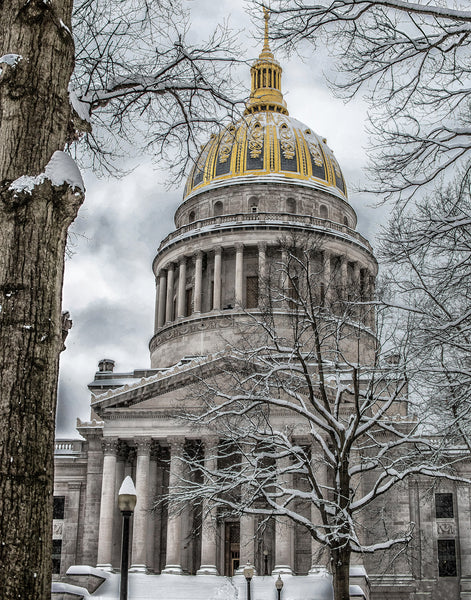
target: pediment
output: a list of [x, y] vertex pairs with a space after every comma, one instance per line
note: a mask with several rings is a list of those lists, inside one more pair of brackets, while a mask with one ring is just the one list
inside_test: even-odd
[[231, 364], [236, 358], [226, 351], [194, 360], [186, 364], [173, 367], [149, 377], [143, 377], [140, 381], [130, 384], [126, 384], [98, 395], [92, 395], [91, 407], [97, 415], [102, 416], [106, 411], [107, 415], [113, 409], [132, 408], [142, 410], [161, 410], [174, 408], [177, 402], [190, 394], [188, 388], [195, 386], [207, 378], [223, 371], [227, 366], [228, 360]]

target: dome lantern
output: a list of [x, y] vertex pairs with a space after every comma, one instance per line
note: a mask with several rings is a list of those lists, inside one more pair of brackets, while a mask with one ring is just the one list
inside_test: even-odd
[[274, 56], [269, 47], [268, 30], [269, 13], [268, 9], [264, 8], [265, 29], [264, 38], [264, 45], [259, 57], [251, 67], [251, 94], [246, 106], [245, 115], [263, 111], [272, 111], [287, 115], [289, 114], [281, 90], [281, 79], [282, 69], [278, 62], [274, 59]]

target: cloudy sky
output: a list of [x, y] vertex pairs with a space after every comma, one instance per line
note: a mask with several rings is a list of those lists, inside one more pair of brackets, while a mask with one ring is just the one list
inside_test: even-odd
[[[67, 349], [61, 357], [57, 430], [58, 437], [78, 437], [75, 428], [76, 417], [88, 419], [90, 396], [86, 385], [93, 379], [99, 359], [110, 358], [116, 361], [116, 372], [150, 367], [148, 343], [152, 334], [155, 290], [151, 264], [161, 239], [173, 228], [173, 213], [181, 200], [184, 183], [170, 191], [165, 188], [165, 174], [155, 170], [151, 158], [143, 156], [132, 174], [120, 180], [97, 179], [92, 172], [83, 172], [87, 192], [85, 202], [71, 231], [64, 286], [63, 307], [70, 312], [74, 324], [66, 341]], [[294, 56], [289, 59], [280, 53], [276, 55], [284, 69], [282, 85], [290, 114], [327, 138], [329, 146], [334, 150], [348, 184], [350, 200], [359, 215], [359, 231], [372, 241], [382, 214], [369, 206], [366, 200], [352, 190], [364, 180], [363, 171], [366, 161], [364, 149], [368, 141], [365, 129], [366, 105], [360, 100], [346, 104], [334, 98], [327, 85], [325, 77], [335, 77], [326, 53], [320, 50], [304, 49], [304, 59]], [[245, 14], [242, 2], [194, 0], [192, 4], [192, 33], [195, 38], [228, 17], [230, 26], [242, 31], [240, 37], [248, 59], [259, 54], [261, 43], [253, 41], [256, 33], [252, 20]], [[248, 67], [244, 76], [249, 89], [250, 77]]]

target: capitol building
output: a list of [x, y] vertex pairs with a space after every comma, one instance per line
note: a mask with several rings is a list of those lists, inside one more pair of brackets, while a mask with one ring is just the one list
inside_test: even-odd
[[[346, 183], [340, 167], [325, 138], [290, 115], [281, 90], [282, 69], [271, 52], [266, 35], [263, 50], [251, 69], [251, 92], [244, 115], [205, 143], [187, 180], [182, 201], [174, 214], [175, 228], [161, 242], [153, 262], [156, 290], [155, 325], [150, 342], [150, 366], [124, 373], [116, 371], [113, 359], [101, 359], [90, 387], [91, 395], [90, 420], [77, 422], [78, 439], [57, 440], [55, 452], [53, 598], [115, 598], [121, 554], [121, 516], [117, 506], [117, 493], [126, 475], [132, 477], [139, 497], [133, 518], [130, 558], [130, 599], [143, 600], [147, 598], [225, 600], [245, 597], [245, 581], [240, 569], [249, 562], [254, 568], [252, 600], [270, 600], [276, 597], [274, 582], [280, 574], [284, 582], [282, 600], [325, 600], [333, 598], [328, 553], [303, 529], [280, 520], [260, 529], [258, 515], [221, 516], [215, 511], [199, 512], [191, 502], [174, 512], [169, 502], [160, 502], [184, 476], [185, 461], [195, 446], [206, 465], [215, 461], [224, 435], [211, 425], [197, 427], [181, 418], [182, 407], [196, 406], [202, 374], [221, 373], [221, 364], [249, 335], [248, 314], [259, 324], [276, 292], [265, 283], [289, 263], [287, 239], [301, 245], [316, 241], [312, 253], [320, 302], [334, 307], [337, 293], [360, 299], [365, 306], [373, 299], [378, 266], [370, 244], [356, 229], [358, 217], [348, 200]], [[381, 561], [369, 555], [352, 557], [350, 597], [377, 600], [471, 600], [471, 490], [464, 484], [445, 482], [438, 484], [413, 476], [384, 497], [384, 520], [393, 527], [414, 525], [409, 551]], [[375, 348], [375, 318], [370, 309], [354, 313], [362, 331], [355, 344], [347, 341], [342, 350], [347, 359], [368, 361]], [[286, 294], [276, 307], [277, 321], [286, 329], [296, 297], [288, 282], [281, 277], [280, 288]], [[310, 442], [293, 414], [289, 418], [292, 434], [302, 445]], [[273, 427], [287, 417], [273, 410]], [[400, 415], [407, 417], [406, 402], [398, 401]]]

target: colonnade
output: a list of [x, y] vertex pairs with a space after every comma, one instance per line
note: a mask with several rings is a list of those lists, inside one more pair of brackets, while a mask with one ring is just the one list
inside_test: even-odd
[[[234, 296], [231, 303], [236, 307], [243, 307], [244, 299], [245, 264], [245, 250], [254, 247], [239, 243], [234, 246], [226, 247], [216, 246], [204, 252], [200, 250], [190, 256], [182, 255], [177, 262], [170, 262], [160, 269], [156, 277], [156, 294], [155, 325], [157, 330], [175, 321], [183, 319], [187, 316], [200, 314], [203, 309], [203, 257], [206, 256], [212, 274], [212, 297], [208, 304], [214, 312], [222, 310], [223, 262], [226, 252], [235, 253], [235, 266], [233, 270], [233, 279]], [[339, 255], [329, 250], [321, 251], [323, 272], [322, 277], [325, 293], [325, 300], [328, 302], [332, 295], [333, 283], [343, 290], [352, 290], [355, 286], [368, 300], [374, 295], [374, 276], [358, 262], [349, 261], [347, 255]], [[258, 276], [261, 282], [265, 280], [267, 273], [267, 242], [257, 244], [258, 262]], [[289, 253], [285, 250], [281, 250], [281, 262], [287, 264]], [[332, 270], [333, 259], [340, 263], [339, 271], [334, 274]], [[191, 290], [192, 306], [187, 306], [187, 290], [189, 286]], [[191, 278], [187, 286], [187, 268], [192, 261]], [[259, 304], [263, 291], [259, 285]], [[353, 267], [349, 277], [349, 263]], [[178, 277], [178, 286], [174, 285]], [[276, 245], [272, 247], [279, 250]], [[311, 266], [315, 265], [313, 260]]]
[[[151, 523], [152, 515], [150, 509], [156, 487], [156, 442], [147, 437], [132, 442], [135, 455], [135, 470], [134, 475], [137, 497], [137, 502], [133, 518], [133, 528], [130, 571], [160, 570], [160, 552]], [[117, 566], [116, 546], [120, 541], [120, 516], [117, 506], [117, 494], [125, 474], [124, 463], [120, 452], [123, 442], [115, 438], [104, 438], [103, 445], [104, 452], [98, 542], [97, 566], [108, 571]], [[166, 527], [166, 552], [161, 573], [183, 574], [182, 556], [184, 548], [185, 532], [188, 528], [188, 514], [169, 504]], [[205, 503], [202, 508], [202, 520], [200, 538], [200, 554], [199, 567], [196, 574], [219, 575], [218, 567], [221, 563], [219, 551], [215, 508]], [[294, 568], [293, 543], [293, 528], [289, 522], [279, 518], [275, 525], [274, 572], [292, 573]], [[183, 436], [168, 437], [163, 443], [169, 450], [168, 472], [168, 492], [169, 496], [185, 475], [185, 459], [182, 460], [186, 441]], [[255, 565], [256, 539], [256, 524], [254, 515], [242, 515], [240, 519], [240, 561], [241, 569], [248, 563]], [[218, 437], [208, 436], [202, 440], [204, 448], [204, 471], [210, 472], [216, 468]], [[164, 487], [160, 476], [160, 494]]]

